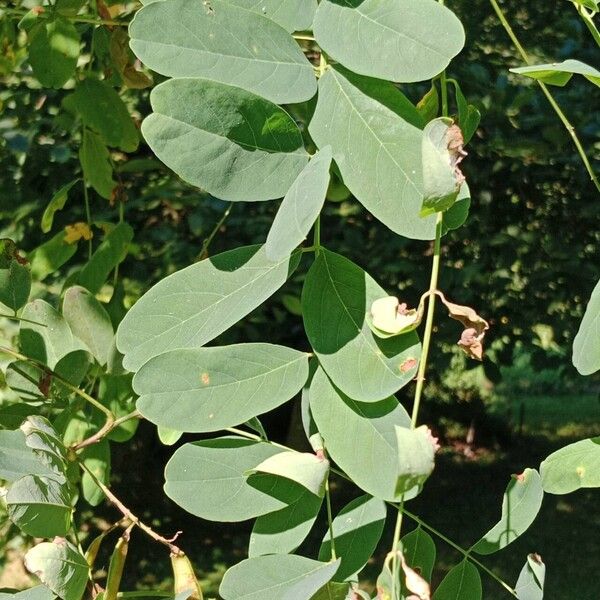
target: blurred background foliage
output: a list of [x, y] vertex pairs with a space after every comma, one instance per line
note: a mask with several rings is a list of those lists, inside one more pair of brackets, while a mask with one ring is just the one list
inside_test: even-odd
[[[473, 306], [490, 322], [488, 359], [482, 364], [467, 362], [455, 347], [460, 331], [439, 313], [424, 416], [450, 444], [419, 508], [435, 522], [435, 495], [456, 497], [456, 518], [450, 530], [467, 545], [472, 526], [461, 507], [458, 487], [474, 486], [469, 503], [480, 507], [478, 496], [495, 493], [495, 499], [480, 505], [496, 507], [510, 469], [523, 469], [558, 445], [590, 433], [598, 434], [597, 378], [580, 378], [570, 363], [571, 345], [588, 298], [598, 277], [600, 241], [599, 200], [568, 135], [534, 82], [509, 73], [508, 68], [522, 65], [486, 0], [453, 0], [447, 4], [462, 18], [467, 34], [467, 47], [447, 71], [482, 114], [480, 127], [467, 148], [469, 155], [463, 166], [473, 196], [467, 224], [445, 236], [440, 288], [454, 301]], [[56, 190], [80, 177], [81, 121], [65, 101], [73, 92], [73, 80], [58, 90], [42, 87], [30, 71], [24, 33], [17, 28], [19, 19], [5, 12], [0, 21], [0, 237], [11, 237], [27, 255], [52, 240], [71, 256], [59, 269], [40, 269], [32, 294], [55, 303], [66, 281], [87, 261], [89, 248], [85, 239], [65, 250], [65, 226], [87, 221], [82, 181], [73, 184], [64, 208], [56, 213], [50, 233], [41, 232], [41, 217]], [[109, 201], [90, 189], [89, 197], [94, 249], [105, 238], [106, 225], [124, 219], [134, 230], [128, 256], [100, 294], [115, 320], [154, 282], [204, 256], [245, 244], [264, 242], [279, 202], [227, 204], [187, 185], [155, 159], [143, 140], [135, 152], [110, 151], [117, 191]], [[113, 476], [116, 490], [126, 494], [134, 508], [164, 529], [192, 531], [182, 545], [190, 545], [212, 590], [227, 563], [244, 555], [247, 536], [238, 528], [191, 521], [162, 496], [162, 466], [173, 450], [159, 445], [154, 428], [143, 423], [133, 442], [115, 449]], [[414, 306], [428, 285], [430, 244], [392, 235], [339, 186], [331, 190], [322, 219], [322, 244], [354, 260], [388, 290]], [[523, 44], [538, 64], [573, 58], [597, 65], [596, 47], [569, 2], [526, 2], [511, 0], [503, 4]], [[267, 340], [305, 349], [307, 345], [297, 307], [305, 269], [299, 268], [290, 282], [264, 305], [218, 339], [216, 343]], [[117, 89], [137, 124], [150, 110], [145, 80], [128, 81], [110, 50], [111, 39], [123, 35], [123, 28], [75, 23], [83, 44], [78, 73], [104, 79]], [[575, 126], [598, 171], [600, 154], [600, 92], [581, 78], [574, 78], [565, 88], [552, 90]], [[137, 550], [138, 574], [132, 573], [131, 586], [155, 587], [169, 576], [154, 564], [152, 553], [143, 543]], [[295, 437], [297, 416], [286, 406], [265, 419], [274, 439]], [[574, 502], [581, 511], [593, 501], [585, 491], [549, 506], [538, 522], [557, 519], [553, 510], [572, 517]], [[87, 13], [126, 20], [138, 4], [105, 4], [97, 0]], [[551, 567], [549, 577], [563, 591], [549, 597], [590, 597], [561, 585]], [[424, 84], [402, 88], [416, 104], [430, 88]], [[305, 124], [313, 107], [310, 102], [293, 108], [293, 115]], [[111, 509], [103, 506], [81, 531], [93, 530]], [[25, 542], [6, 532], [0, 538], [10, 551]], [[514, 551], [519, 566], [498, 562], [501, 574], [517, 572], [522, 558]], [[478, 515], [481, 531], [495, 515]], [[2, 337], [10, 336], [15, 327], [5, 322]], [[578, 523], [563, 520], [566, 536]], [[27, 0], [14, 8], [29, 9], [37, 3]], [[408, 403], [413, 391], [407, 386], [401, 399]], [[340, 504], [350, 492], [337, 489]], [[486, 598], [504, 597], [491, 590]]]

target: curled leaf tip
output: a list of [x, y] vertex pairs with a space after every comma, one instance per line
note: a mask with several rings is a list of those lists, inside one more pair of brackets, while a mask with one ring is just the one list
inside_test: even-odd
[[397, 297], [392, 296], [376, 299], [372, 304], [369, 315], [369, 320], [375, 333], [381, 336], [381, 333], [385, 337], [409, 332], [416, 328], [420, 323], [422, 316], [421, 308], [417, 309], [409, 309], [406, 303], [401, 303]]

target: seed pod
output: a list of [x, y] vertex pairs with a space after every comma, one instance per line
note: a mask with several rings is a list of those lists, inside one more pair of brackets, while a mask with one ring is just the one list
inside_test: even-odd
[[127, 555], [130, 532], [126, 530], [117, 542], [110, 561], [106, 585], [103, 600], [116, 600], [119, 589]]
[[194, 573], [193, 567], [187, 556], [183, 553], [179, 554], [172, 554], [171, 559], [174, 576], [174, 587], [175, 595], [187, 591], [191, 592], [189, 600], [203, 600], [203, 594], [200, 586]]
[[102, 542], [106, 534], [102, 532], [102, 534], [93, 539], [87, 549], [85, 553], [85, 558], [90, 568], [93, 568], [94, 564]]

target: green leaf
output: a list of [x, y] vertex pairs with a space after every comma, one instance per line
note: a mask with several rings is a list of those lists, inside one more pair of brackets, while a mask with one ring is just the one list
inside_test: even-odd
[[264, 473], [285, 478], [295, 482], [319, 497], [323, 497], [325, 490], [325, 484], [329, 471], [329, 461], [323, 457], [314, 454], [292, 451], [284, 451], [269, 457], [250, 470], [246, 474], [250, 476]]
[[53, 237], [36, 248], [28, 257], [30, 264], [32, 277], [38, 281], [42, 281], [49, 275], [58, 271], [77, 251], [77, 244], [68, 244], [65, 240], [65, 233], [63, 229]]
[[288, 32], [307, 30], [311, 29], [314, 16], [317, 6], [317, 0], [227, 0], [229, 4], [233, 4], [260, 14], [268, 18], [282, 26]]
[[296, 253], [291, 257], [277, 263], [269, 262], [262, 246], [245, 246], [211, 257], [168, 276], [153, 287], [130, 309], [117, 330], [117, 346], [125, 356], [123, 363], [126, 368], [136, 371], [150, 358], [172, 349], [199, 347], [213, 339], [257, 307], [281, 286], [298, 265], [300, 254]]
[[0, 302], [14, 311], [18, 310], [26, 304], [31, 290], [31, 275], [29, 270], [26, 266], [21, 264], [16, 260], [12, 260], [8, 268], [4, 269], [0, 269]]
[[35, 25], [29, 32], [29, 60], [35, 76], [44, 87], [61, 88], [74, 74], [79, 56], [80, 42], [79, 35], [74, 25], [66, 18], [60, 17], [48, 20], [43, 20]]
[[535, 554], [531, 554], [527, 556], [527, 561], [519, 575], [515, 588], [518, 600], [543, 600], [543, 594], [545, 578], [545, 572], [546, 568], [539, 555]]
[[[299, 128], [289, 114], [271, 102], [243, 89], [208, 80], [174, 79], [163, 83], [152, 90], [151, 101], [154, 112], [145, 119], [142, 125], [142, 133], [157, 157], [186, 181], [203, 189], [220, 199], [232, 201], [259, 201], [282, 197], [308, 162]], [[154, 4], [170, 5], [179, 0]]]
[[96, 133], [85, 127], [83, 134], [83, 138], [79, 153], [79, 157], [86, 186], [91, 185], [99, 195], [106, 199], [110, 199], [113, 191], [117, 184], [112, 178], [112, 168], [109, 158], [109, 152], [101, 137]]
[[54, 308], [44, 301], [37, 299], [26, 305], [22, 313], [22, 318], [33, 322], [20, 321], [20, 340], [22, 353], [29, 357], [47, 365], [52, 369], [56, 366], [59, 360], [71, 352], [85, 348], [82, 343], [74, 337], [68, 324], [62, 316]]
[[104, 81], [88, 78], [79, 82], [74, 92], [63, 101], [65, 106], [70, 110], [78, 113], [84, 125], [99, 134], [105, 144], [112, 147], [117, 147], [126, 152], [132, 152], [137, 149], [140, 136], [125, 104], [117, 92]]
[[310, 600], [315, 593], [332, 578], [339, 566], [339, 561], [328, 563], [318, 562], [298, 555], [272, 555], [250, 558], [245, 560], [230, 568], [225, 574], [218, 593], [226, 600], [280, 600], [284, 599], [305, 600]]
[[542, 481], [543, 490], [548, 493], [560, 495], [570, 493], [581, 488], [595, 488], [600, 487], [600, 437], [595, 437], [570, 444], [549, 455], [540, 465], [540, 473]]
[[399, 82], [413, 82], [431, 79], [445, 69], [464, 46], [465, 37], [463, 27], [454, 13], [434, 0], [322, 0], [317, 11], [313, 27], [317, 42], [326, 53], [357, 73]]
[[270, 260], [277, 261], [291, 254], [295, 247], [304, 241], [320, 212], [323, 206], [330, 179], [329, 170], [332, 158], [331, 148], [327, 146], [315, 154], [309, 163], [297, 177], [286, 194], [278, 211], [268, 235], [265, 246], [267, 256]]
[[[80, 456], [84, 464], [95, 476], [97, 480], [109, 486], [110, 478], [111, 460], [110, 445], [107, 439], [103, 439], [98, 443], [84, 448]], [[83, 472], [81, 481], [83, 496], [88, 503], [92, 506], [97, 506], [104, 500], [104, 492], [97, 485], [92, 478], [87, 472]]]
[[180, 439], [183, 434], [183, 432], [172, 429], [166, 427], [158, 426], [157, 431], [158, 436], [162, 444], [169, 446], [173, 445]]
[[301, 415], [303, 428], [307, 439], [315, 453], [324, 449], [324, 445], [322, 437], [318, 430], [311, 413], [310, 406], [310, 388], [314, 374], [319, 366], [317, 359], [313, 357], [309, 362], [309, 375], [303, 387], [301, 395]]
[[395, 426], [398, 446], [398, 474], [396, 486], [396, 495], [400, 495], [416, 488], [420, 491], [422, 487], [434, 468], [435, 444], [431, 433], [427, 427], [423, 426], [413, 429], [403, 426]]
[[432, 83], [430, 90], [421, 98], [416, 107], [422, 117], [425, 124], [436, 118], [439, 112], [439, 95], [435, 83]]
[[47, 419], [38, 415], [30, 415], [22, 424], [20, 429], [25, 435], [25, 442], [28, 447], [32, 449], [34, 453], [41, 462], [49, 467], [53, 472], [53, 478], [57, 480], [62, 480], [67, 471], [68, 465], [66, 449], [62, 440], [54, 428]]
[[[386, 296], [386, 292], [365, 272], [346, 258], [322, 249], [307, 274], [302, 294], [305, 329], [310, 342], [321, 364], [336, 386], [354, 399], [361, 401], [377, 401], [388, 396], [410, 382], [416, 373], [416, 362], [420, 355], [420, 346], [416, 333], [412, 332], [386, 339], [375, 336], [369, 327], [365, 317], [375, 299]], [[413, 359], [409, 368], [405, 367], [409, 359]]]
[[268, 457], [281, 452], [281, 449], [266, 443], [232, 437], [224, 437], [184, 445], [176, 451], [165, 468], [165, 492], [174, 502], [192, 514], [208, 520], [229, 522], [242, 521], [281, 509], [289, 503], [276, 499], [274, 490], [267, 494], [248, 484], [245, 473], [255, 467]]
[[134, 377], [133, 386], [139, 397], [137, 407], [144, 417], [156, 424], [180, 431], [191, 432], [218, 431], [244, 422], [257, 415], [270, 411], [292, 398], [302, 387], [308, 375], [308, 354], [284, 347], [270, 344], [255, 343], [217, 347], [180, 349], [163, 353], [147, 361]]
[[458, 122], [463, 135], [464, 142], [465, 146], [469, 142], [476, 131], [480, 121], [481, 117], [480, 111], [474, 106], [469, 104], [462, 91], [458, 82], [454, 79], [450, 81], [454, 84], [456, 101], [458, 110]]
[[513, 475], [504, 494], [502, 506], [502, 514], [499, 522], [482, 537], [471, 549], [475, 552], [485, 555], [494, 553], [504, 548], [525, 532], [533, 522], [541, 507], [543, 496], [542, 482], [540, 476], [536, 470], [527, 468], [521, 475]]
[[113, 342], [114, 334], [110, 317], [100, 302], [86, 289], [80, 286], [75, 286], [67, 289], [64, 295], [62, 310], [63, 315], [73, 333], [85, 346], [97, 360], [100, 365], [105, 365]]
[[25, 566], [32, 573], [36, 574], [42, 582], [58, 596], [64, 600], [81, 600], [88, 580], [89, 568], [85, 559], [72, 544], [63, 538], [57, 538], [52, 542], [44, 542], [37, 545], [28, 551], [25, 557]]
[[[340, 511], [333, 521], [332, 525], [336, 554], [341, 560], [340, 566], [334, 577], [335, 581], [343, 581], [362, 570], [373, 554], [383, 531], [386, 518], [386, 507], [384, 501], [365, 495], [353, 500]], [[324, 538], [319, 551], [319, 560], [326, 561], [331, 558], [331, 538], [328, 530]]]
[[511, 69], [511, 72], [523, 75], [540, 81], [549, 85], [564, 86], [568, 83], [574, 74], [580, 74], [600, 88], [600, 71], [578, 60], [569, 59], [560, 63], [556, 63], [533, 65]]
[[26, 475], [13, 483], [6, 496], [6, 502], [9, 519], [25, 533], [35, 537], [47, 538], [57, 536], [65, 536], [70, 529], [72, 508], [70, 495], [66, 485], [50, 477], [42, 477], [35, 475]]
[[0, 430], [0, 479], [11, 482], [15, 481], [26, 475], [53, 476], [54, 471], [43, 462], [39, 458], [25, 442], [25, 434], [20, 430], [11, 431], [7, 430]]
[[389, 106], [357, 87], [338, 70], [330, 68], [319, 81], [319, 92], [316, 110], [309, 127], [310, 134], [319, 147], [330, 145], [333, 151], [333, 157], [341, 173], [345, 184], [359, 201], [378, 219], [397, 234], [414, 239], [433, 239], [435, 235], [435, 217], [423, 218], [419, 216], [423, 195], [421, 156], [422, 131], [410, 123]]
[[423, 200], [421, 215], [426, 216], [439, 212], [443, 212], [452, 207], [456, 200], [462, 183], [462, 175], [457, 177], [456, 164], [457, 153], [451, 153], [449, 146], [453, 141], [451, 135], [453, 121], [445, 117], [432, 120], [428, 123], [423, 131], [422, 146]]
[[404, 555], [406, 562], [412, 569], [417, 571], [426, 581], [431, 582], [432, 575], [436, 557], [436, 549], [435, 544], [430, 535], [419, 526], [408, 534], [403, 537], [401, 541]]
[[306, 537], [310, 531], [318, 515], [322, 502], [322, 498], [313, 494], [303, 487], [298, 498], [287, 506], [277, 511], [260, 516], [256, 520], [251, 533], [248, 552], [249, 558], [269, 554], [286, 554], [294, 552]]
[[21, 402], [18, 403], [2, 405], [0, 408], [0, 428], [11, 429], [11, 430], [18, 429], [27, 416], [38, 413], [37, 408], [28, 404]]
[[55, 595], [48, 587], [41, 585], [40, 585], [27, 589], [17, 593], [4, 593], [0, 592], [0, 600], [54, 600]]
[[106, 236], [100, 245], [95, 251], [91, 258], [82, 269], [77, 276], [77, 283], [86, 288], [93, 294], [97, 294], [101, 289], [112, 270], [125, 259], [130, 244], [133, 238], [133, 229], [126, 222], [121, 222], [112, 229]]
[[[330, 581], [309, 600], [346, 600], [350, 598], [358, 600], [358, 597], [370, 600], [370, 596], [366, 595], [357, 595], [362, 591], [358, 590], [351, 590], [349, 583], [341, 583]], [[353, 596], [349, 595], [350, 591], [354, 592]], [[367, 593], [363, 592], [361, 593], [365, 594]]]
[[573, 363], [581, 375], [590, 375], [600, 369], [600, 280], [596, 285], [592, 293], [583, 318], [573, 344]]
[[[135, 408], [134, 394], [131, 384], [131, 375], [128, 374], [123, 376], [113, 375], [105, 376], [101, 378], [98, 390], [98, 400], [105, 406], [110, 409], [117, 419], [132, 413]], [[108, 434], [108, 439], [120, 443], [128, 441], [136, 432], [139, 422], [138, 418], [132, 418], [122, 423]], [[96, 413], [100, 419], [100, 413]], [[103, 425], [99, 421], [98, 426]]]
[[443, 214], [442, 231], [442, 235], [444, 235], [449, 231], [454, 230], [462, 226], [466, 221], [468, 217], [471, 200], [471, 194], [467, 183], [465, 182], [461, 187], [461, 188], [455, 202], [451, 208]]
[[599, 4], [598, 0], [572, 0], [573, 2], [597, 12], [599, 9]]
[[66, 203], [70, 189], [80, 180], [76, 179], [61, 187], [53, 196], [50, 202], [44, 211], [41, 221], [41, 229], [44, 233], [48, 233], [51, 230], [55, 213], [63, 209]]
[[222, 83], [240, 87], [278, 104], [301, 102], [310, 99], [316, 91], [316, 81], [313, 68], [291, 36], [281, 27], [266, 17], [235, 5], [225, 0], [212, 0], [200, 5], [194, 0], [171, 0], [167, 2], [156, 2], [146, 6], [137, 13], [130, 26], [131, 48], [144, 64], [155, 71], [171, 77], [206, 77]]
[[[357, 486], [377, 498], [390, 501], [398, 501], [402, 495], [397, 493], [397, 483], [401, 476], [396, 427], [410, 427], [410, 417], [393, 396], [379, 402], [363, 403], [354, 401], [335, 388], [331, 383], [322, 369], [317, 369], [310, 390], [310, 407], [319, 430], [325, 441], [329, 455], [333, 460], [353, 481]], [[410, 499], [416, 495], [417, 490], [405, 494], [405, 499]]]
[[482, 600], [482, 585], [479, 570], [466, 559], [456, 566], [446, 575], [433, 595], [433, 600]]

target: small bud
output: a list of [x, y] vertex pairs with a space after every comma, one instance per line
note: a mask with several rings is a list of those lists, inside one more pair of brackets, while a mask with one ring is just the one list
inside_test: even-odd
[[389, 296], [374, 301], [370, 310], [370, 319], [373, 327], [385, 334], [392, 335], [396, 335], [408, 332], [416, 328], [419, 324], [421, 320], [421, 313], [415, 309], [409, 309], [405, 303], [400, 303], [397, 297]]

